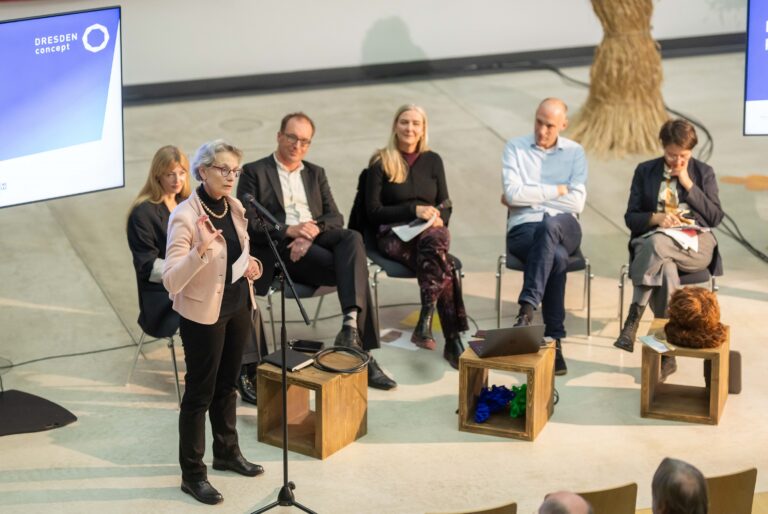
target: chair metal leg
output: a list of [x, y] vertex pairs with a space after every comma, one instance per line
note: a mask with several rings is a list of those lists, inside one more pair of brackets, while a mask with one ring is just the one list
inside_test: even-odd
[[324, 295], [319, 297], [319, 300], [316, 309], [312, 324], [312, 327], [315, 328], [317, 323], [320, 312], [323, 302], [325, 296]]
[[619, 311], [618, 316], [620, 326], [623, 321], [624, 295], [624, 290], [626, 281], [628, 274], [628, 267], [626, 264], [621, 266], [618, 286], [619, 290]]
[[497, 328], [501, 328], [500, 327], [502, 312], [501, 285], [503, 269], [504, 264], [506, 260], [506, 254], [501, 254], [497, 260], [496, 283], [496, 299], [497, 323]]
[[181, 404], [181, 396], [179, 378], [178, 373], [178, 369], [175, 350], [174, 337], [169, 337], [167, 345], [171, 352], [173, 368], [179, 409]]
[[126, 385], [130, 384], [132, 376], [137, 364], [138, 359], [142, 349], [146, 336], [146, 334], [142, 331], [140, 339], [138, 343], [137, 348], [133, 362], [132, 366], [130, 369], [128, 376], [126, 380]]
[[711, 276], [710, 282], [711, 280], [710, 288], [711, 286], [711, 291], [715, 293], [719, 290], [719, 286], [717, 286], [716, 279], [716, 277], [715, 276]]
[[585, 288], [586, 298], [587, 320], [587, 336], [590, 337], [591, 335], [591, 281], [593, 277], [591, 270], [591, 265], [588, 259], [585, 259], [586, 264], [585, 273]]
[[377, 325], [376, 329], [379, 334], [381, 333], [380, 326], [380, 309], [378, 291], [379, 282], [378, 277], [379, 273], [384, 271], [381, 267], [377, 267], [373, 274], [373, 281], [372, 283], [374, 300], [376, 315]]
[[269, 315], [272, 337], [273, 347], [273, 351], [277, 351], [277, 342], [275, 324], [274, 320], [272, 296], [274, 292], [271, 288], [267, 293], [266, 297], [268, 302], [267, 308]]

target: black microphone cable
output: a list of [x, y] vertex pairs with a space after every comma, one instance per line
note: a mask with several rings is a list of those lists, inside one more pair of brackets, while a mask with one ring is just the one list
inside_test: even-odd
[[[313, 365], [320, 370], [332, 373], [357, 373], [363, 371], [367, 366], [371, 359], [370, 355], [364, 351], [353, 347], [333, 346], [320, 351], [315, 355]], [[338, 368], [322, 362], [322, 359], [333, 353], [347, 353], [359, 359], [359, 363], [348, 368]]]

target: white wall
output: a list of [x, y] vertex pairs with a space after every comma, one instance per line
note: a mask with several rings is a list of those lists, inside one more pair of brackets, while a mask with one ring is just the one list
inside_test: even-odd
[[[128, 85], [366, 65], [373, 64], [509, 53], [598, 44], [602, 30], [588, 0], [376, 0], [125, 0], [123, 4], [123, 44], [124, 84]], [[654, 37], [662, 39], [745, 31], [746, 5], [745, 0], [655, 0]], [[117, 0], [19, 0], [0, 2], [0, 20], [105, 6], [115, 5]]]

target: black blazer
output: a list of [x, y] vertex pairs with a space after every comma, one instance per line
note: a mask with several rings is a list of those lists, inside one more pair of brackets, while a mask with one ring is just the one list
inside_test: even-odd
[[[649, 222], [652, 215], [657, 212], [658, 196], [664, 172], [664, 158], [658, 158], [638, 164], [634, 173], [625, 218], [626, 226], [631, 230], [631, 240], [647, 232], [650, 228]], [[715, 228], [725, 216], [720, 204], [718, 185], [712, 167], [698, 160], [691, 158], [688, 164], [688, 173], [695, 186], [686, 191], [678, 182], [677, 189], [679, 201], [688, 204], [698, 226]], [[722, 259], [716, 245], [709, 271], [716, 276], [722, 275]], [[633, 258], [630, 244], [630, 260]]]
[[179, 326], [179, 316], [173, 309], [169, 295], [162, 283], [150, 282], [149, 279], [155, 259], [159, 258], [164, 259], [166, 252], [168, 222], [170, 214], [163, 202], [156, 204], [146, 201], [133, 208], [127, 221], [127, 240], [132, 253], [138, 288], [140, 313], [137, 321], [144, 332], [153, 337], [169, 337], [175, 333]]
[[[264, 235], [257, 223], [253, 208], [244, 199], [245, 194], [250, 194], [276, 218], [278, 222], [285, 223], [286, 216], [282, 190], [275, 160], [273, 154], [245, 165], [237, 187], [237, 196], [246, 208], [246, 216], [249, 220], [249, 232], [251, 240], [251, 254], [260, 260], [265, 268], [262, 277], [254, 283], [257, 294], [264, 295], [273, 279], [274, 267], [274, 260]], [[304, 168], [300, 173], [305, 189], [309, 208], [321, 231], [343, 228], [344, 220], [334, 201], [324, 168], [303, 160]], [[278, 244], [286, 238], [285, 228], [278, 230], [271, 230], [270, 235]]]

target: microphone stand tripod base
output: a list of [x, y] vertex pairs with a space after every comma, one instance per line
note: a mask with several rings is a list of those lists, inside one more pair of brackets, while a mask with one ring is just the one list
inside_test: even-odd
[[278, 494], [278, 500], [254, 512], [253, 514], [260, 514], [278, 506], [285, 507], [295, 507], [309, 514], [317, 514], [317, 513], [295, 501], [293, 490], [295, 489], [295, 484], [291, 481], [286, 484], [287, 485], [282, 486]]

